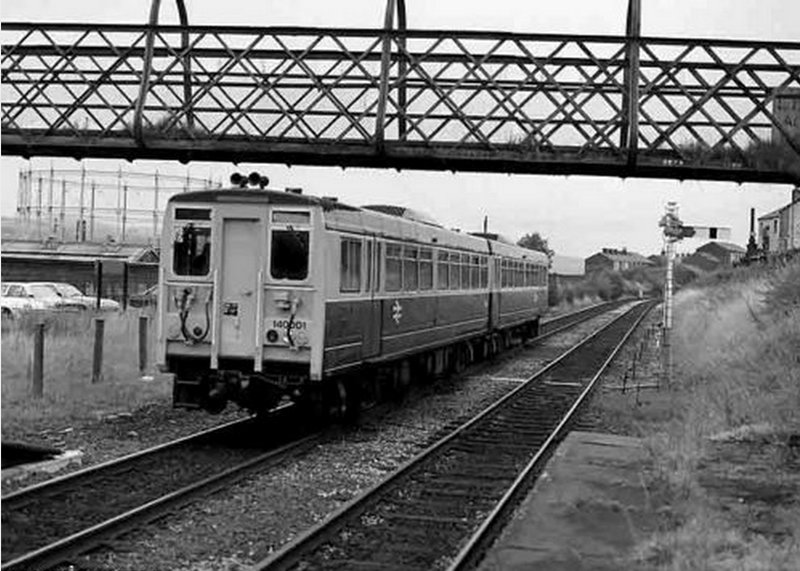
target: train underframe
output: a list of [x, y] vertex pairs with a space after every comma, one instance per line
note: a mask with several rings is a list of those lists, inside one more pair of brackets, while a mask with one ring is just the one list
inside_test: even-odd
[[250, 359], [220, 359], [218, 369], [211, 369], [209, 358], [170, 355], [167, 360], [168, 370], [174, 373], [173, 402], [176, 407], [204, 409], [212, 413], [221, 413], [230, 402], [255, 413], [265, 412], [283, 401], [290, 400], [307, 407], [314, 417], [340, 419], [353, 418], [364, 406], [401, 397], [412, 383], [427, 382], [461, 372], [470, 364], [490, 358], [508, 348], [538, 336], [540, 323], [538, 319], [486, 334], [480, 334], [448, 344], [394, 358], [359, 363], [340, 373], [328, 375], [321, 381], [310, 381], [307, 364], [264, 361], [263, 372], [255, 372]]

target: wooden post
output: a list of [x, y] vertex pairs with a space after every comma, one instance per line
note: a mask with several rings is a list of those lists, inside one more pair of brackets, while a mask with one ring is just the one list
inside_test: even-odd
[[42, 322], [36, 324], [34, 335], [32, 378], [33, 395], [36, 397], [43, 397], [43, 368], [44, 346], [44, 334], [45, 324]]
[[102, 381], [103, 342], [104, 330], [104, 318], [94, 318], [95, 328], [95, 333], [92, 372], [92, 383], [98, 383]]
[[138, 342], [139, 346], [139, 371], [141, 375], [145, 374], [147, 367], [147, 353], [148, 325], [149, 321], [147, 316], [141, 315], [139, 318]]
[[95, 277], [96, 299], [96, 309], [100, 311], [101, 305], [102, 292], [103, 280], [103, 264], [101, 260], [95, 260]]
[[128, 306], [129, 290], [129, 262], [123, 262], [122, 283], [122, 308], [124, 312]]

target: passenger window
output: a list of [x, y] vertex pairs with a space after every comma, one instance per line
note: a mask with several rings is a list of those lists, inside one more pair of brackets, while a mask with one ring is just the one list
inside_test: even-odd
[[342, 239], [341, 245], [340, 284], [340, 291], [345, 292], [356, 292], [360, 291], [361, 272], [361, 242], [356, 240]]
[[419, 288], [418, 263], [418, 259], [419, 253], [417, 247], [405, 246], [404, 251], [403, 278], [404, 290], [409, 291], [414, 291]]
[[456, 253], [449, 253], [449, 263], [450, 289], [455, 290], [460, 288], [460, 254]]
[[208, 274], [210, 269], [211, 235], [211, 228], [196, 225], [192, 222], [176, 225], [173, 247], [173, 270], [176, 275], [187, 276], [204, 276]]
[[420, 258], [419, 267], [419, 286], [420, 290], [429, 290], [433, 288], [433, 251], [427, 248], [421, 248], [419, 254]]
[[366, 245], [366, 255], [365, 290], [366, 292], [370, 292], [372, 288], [372, 266], [373, 268], [372, 252], [373, 250], [371, 241], [368, 241]]
[[400, 291], [402, 288], [402, 247], [395, 244], [386, 244], [386, 291]]
[[478, 289], [480, 286], [480, 256], [470, 256], [470, 287], [473, 289]]
[[308, 277], [309, 250], [309, 232], [296, 230], [290, 227], [286, 229], [276, 229], [272, 231], [271, 240], [271, 257], [270, 272], [273, 279], [304, 280]]
[[448, 253], [444, 251], [439, 251], [437, 255], [437, 287], [441, 290], [446, 290], [449, 286], [449, 276]]

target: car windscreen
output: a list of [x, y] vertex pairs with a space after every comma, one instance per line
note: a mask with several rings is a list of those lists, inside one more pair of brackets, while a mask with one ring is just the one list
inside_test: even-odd
[[78, 288], [70, 284], [64, 283], [57, 283], [52, 285], [62, 296], [67, 297], [79, 297], [85, 295]]

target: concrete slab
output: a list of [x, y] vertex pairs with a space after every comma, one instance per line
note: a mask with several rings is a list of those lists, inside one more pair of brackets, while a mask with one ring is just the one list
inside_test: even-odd
[[619, 570], [622, 557], [655, 525], [655, 508], [651, 506], [641, 476], [646, 457], [640, 439], [589, 432], [572, 432], [562, 442], [528, 497], [520, 505], [499, 539], [490, 550], [479, 567], [481, 571], [508, 571], [542, 569], [550, 571], [603, 570]]
[[55, 473], [71, 465], [75, 464], [80, 465], [82, 461], [83, 452], [79, 450], [72, 450], [64, 452], [53, 459], [20, 465], [2, 470], [1, 478], [3, 482], [25, 478], [34, 473]]

